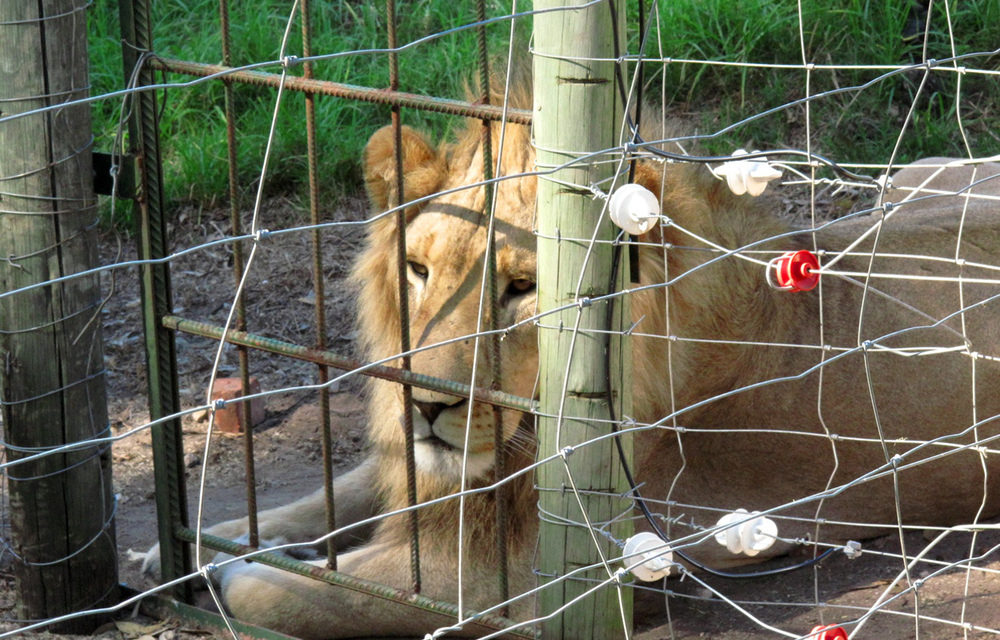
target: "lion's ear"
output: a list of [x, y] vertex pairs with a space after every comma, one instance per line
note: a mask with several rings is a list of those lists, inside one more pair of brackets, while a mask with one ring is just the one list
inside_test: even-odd
[[[404, 125], [401, 130], [402, 165], [404, 178], [403, 196], [407, 202], [427, 196], [437, 191], [446, 173], [446, 161], [419, 133]], [[382, 128], [372, 135], [364, 151], [363, 163], [366, 186], [371, 203], [376, 211], [384, 211], [399, 204], [397, 185], [393, 127], [389, 125]]]

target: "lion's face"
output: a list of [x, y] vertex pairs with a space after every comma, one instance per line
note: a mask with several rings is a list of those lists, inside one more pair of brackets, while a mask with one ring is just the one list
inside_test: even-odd
[[[443, 195], [407, 212], [406, 261], [411, 347], [416, 350], [410, 363], [414, 372], [466, 384], [489, 388], [495, 386], [489, 336], [474, 337], [490, 326], [490, 301], [484, 298], [484, 274], [489, 218], [483, 214], [485, 199], [482, 187]], [[472, 404], [464, 398], [413, 387], [415, 454], [420, 472], [458, 479], [465, 456], [467, 477], [482, 477], [494, 462], [495, 420], [499, 411], [506, 440], [527, 444], [526, 434], [518, 431], [523, 414], [480, 403]], [[508, 328], [533, 315], [535, 306], [535, 238], [531, 230], [534, 207], [534, 180], [523, 178], [498, 183], [494, 228], [497, 262], [498, 328]], [[387, 357], [399, 351], [397, 307], [395, 324], [384, 306], [397, 304], [394, 218], [378, 222], [372, 231], [369, 247], [357, 267], [365, 287], [361, 307], [361, 328], [374, 357]], [[409, 200], [482, 181], [482, 160], [478, 146], [458, 147], [446, 155], [435, 151], [414, 132], [404, 129], [405, 198]], [[500, 343], [500, 388], [523, 397], [533, 396], [538, 360], [534, 327], [529, 323], [506, 332]], [[366, 177], [376, 213], [395, 203], [391, 131], [383, 130], [374, 135], [365, 156]], [[399, 449], [402, 430], [373, 425], [375, 444]], [[530, 170], [531, 159], [521, 147], [504, 162], [504, 175]], [[391, 385], [391, 401], [398, 413], [402, 406], [402, 388]], [[369, 298], [377, 287], [376, 304]], [[383, 395], [376, 402], [389, 400]]]

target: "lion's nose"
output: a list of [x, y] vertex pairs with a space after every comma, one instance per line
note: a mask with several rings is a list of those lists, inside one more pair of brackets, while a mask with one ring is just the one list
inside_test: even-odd
[[440, 413], [449, 407], [447, 404], [438, 402], [425, 402], [414, 400], [413, 405], [427, 421], [429, 424], [433, 424]]

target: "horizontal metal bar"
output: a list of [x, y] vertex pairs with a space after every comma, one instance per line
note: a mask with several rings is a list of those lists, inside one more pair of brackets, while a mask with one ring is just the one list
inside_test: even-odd
[[[413, 108], [428, 111], [494, 121], [506, 120], [516, 124], [531, 124], [531, 111], [521, 109], [505, 109], [501, 106], [478, 104], [384, 89], [357, 86], [329, 81], [287, 75], [284, 79], [284, 88], [288, 90], [339, 97], [367, 102]], [[281, 75], [252, 70], [244, 70], [220, 65], [194, 62], [165, 58], [152, 58], [148, 63], [152, 69], [192, 76], [203, 77], [225, 73], [224, 78], [229, 81], [277, 88], [282, 82]]]
[[[293, 344], [240, 331], [229, 330], [226, 342], [328, 366], [348, 371], [364, 368], [361, 374], [466, 398], [470, 397], [471, 386], [465, 384], [424, 375], [382, 365], [372, 365], [361, 360], [338, 355], [332, 352]], [[533, 412], [538, 404], [531, 400], [499, 391], [477, 388], [474, 395], [476, 401], [526, 412]], [[161, 321], [165, 328], [189, 334], [216, 339], [222, 339], [223, 329], [214, 325], [185, 319], [175, 316], [166, 316]]]
[[[399, 589], [366, 580], [297, 560], [283, 554], [264, 552], [254, 556], [253, 561], [355, 591], [446, 617], [453, 623], [458, 617], [459, 611], [457, 606]], [[259, 551], [254, 548], [204, 533], [201, 537], [202, 546], [236, 556], [240, 556]], [[507, 629], [519, 623], [499, 616], [484, 615], [468, 625], [495, 630]], [[196, 543], [196, 531], [179, 526], [175, 531], [175, 538], [192, 543]], [[512, 629], [509, 635], [535, 640], [535, 634], [522, 630]], [[466, 620], [478, 614], [474, 611], [466, 610], [461, 618]]]

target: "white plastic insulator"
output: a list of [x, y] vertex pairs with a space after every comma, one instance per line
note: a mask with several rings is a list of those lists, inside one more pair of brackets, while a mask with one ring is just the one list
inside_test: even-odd
[[624, 547], [625, 565], [639, 580], [648, 582], [657, 580], [667, 576], [673, 563], [673, 555], [669, 545], [652, 532], [641, 532], [627, 539]]
[[640, 235], [650, 230], [659, 218], [659, 204], [655, 195], [647, 189], [637, 184], [627, 184], [621, 186], [612, 194], [609, 204], [610, 217], [616, 225], [632, 235]]
[[777, 526], [773, 521], [763, 516], [758, 516], [759, 512], [748, 513], [745, 509], [740, 509], [723, 517], [718, 521], [717, 526], [725, 529], [716, 534], [716, 540], [734, 554], [744, 553], [749, 556], [754, 556], [773, 545], [777, 532]]
[[[726, 178], [729, 188], [737, 195], [748, 193], [752, 196], [758, 196], [763, 193], [768, 183], [781, 177], [783, 172], [772, 167], [765, 156], [754, 160], [734, 160], [726, 162], [714, 172]], [[735, 157], [749, 154], [747, 150], [739, 149], [732, 154]]]
[[843, 549], [844, 552], [847, 557], [852, 560], [859, 558], [862, 554], [862, 547], [861, 543], [857, 541], [849, 540]]

